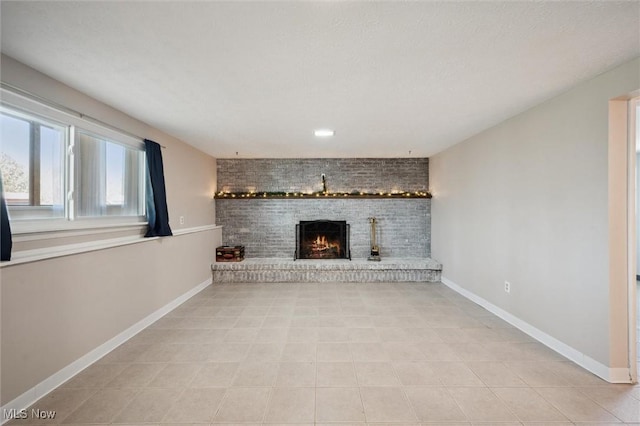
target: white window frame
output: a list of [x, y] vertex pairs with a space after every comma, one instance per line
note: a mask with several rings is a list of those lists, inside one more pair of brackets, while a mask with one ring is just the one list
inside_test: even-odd
[[[93, 230], [104, 232], [109, 229], [120, 230], [138, 227], [143, 228], [147, 223], [146, 216], [102, 216], [87, 218], [77, 218], [75, 212], [73, 188], [74, 188], [74, 160], [73, 151], [76, 129], [96, 135], [123, 145], [137, 149], [144, 153], [144, 143], [139, 139], [117, 131], [58, 108], [44, 104], [28, 97], [0, 87], [0, 103], [9, 109], [13, 109], [20, 113], [37, 117], [59, 124], [68, 129], [67, 134], [65, 163], [64, 190], [65, 198], [64, 217], [52, 218], [12, 218], [10, 213], [11, 230], [15, 240], [20, 240], [22, 236], [29, 240], [54, 237], [59, 238], [72, 236], [76, 234], [85, 235]], [[141, 202], [145, 201], [145, 189], [141, 188]], [[24, 206], [23, 209], [31, 209], [35, 206]], [[143, 186], [146, 180], [142, 179]]]
[[[122, 142], [122, 140], [106, 136], [104, 132], [100, 133], [90, 130], [85, 126], [80, 127], [72, 126], [70, 141], [72, 145], [72, 151], [69, 160], [72, 164], [69, 173], [69, 179], [73, 179], [75, 171], [75, 154], [73, 151], [76, 141], [76, 134], [79, 132], [92, 137], [104, 140], [113, 144], [117, 144], [140, 151], [144, 154], [144, 144], [136, 140], [136, 144]], [[138, 178], [141, 185], [138, 192], [138, 203], [142, 206], [144, 211], [146, 212], [145, 200], [146, 184], [145, 180], [146, 176], [146, 156], [142, 155], [139, 159], [138, 166], [138, 170], [139, 174]], [[105, 218], [127, 220], [123, 218], [141, 218], [145, 215], [127, 216], [107, 216], [85, 217], [80, 217], [75, 206], [70, 204], [69, 209], [70, 215], [74, 221], [88, 222], [95, 221], [103, 222]], [[117, 206], [107, 206], [107, 210], [114, 210], [118, 208]], [[70, 201], [73, 203], [78, 198], [74, 195]], [[73, 185], [75, 181], [71, 181], [69, 185]]]
[[[39, 179], [33, 180], [33, 172], [31, 168], [28, 172], [30, 176], [29, 189], [29, 204], [11, 204], [9, 207], [13, 213], [17, 212], [16, 220], [39, 219], [33, 216], [24, 218], [19, 214], [36, 211], [47, 212], [52, 210], [52, 206], [43, 205], [39, 205], [40, 185]], [[8, 115], [16, 119], [31, 123], [38, 122], [60, 127], [64, 135], [64, 145], [61, 149], [66, 153], [69, 136], [69, 126], [64, 123], [60, 122], [26, 111], [0, 103], [0, 109]], [[61, 219], [65, 218], [67, 214], [66, 209], [67, 204], [63, 202], [63, 211], [61, 216], [53, 217], [42, 213], [41, 219]], [[29, 152], [29, 168], [37, 164], [38, 168], [40, 167], [40, 158], [32, 158], [33, 153]], [[67, 193], [66, 183], [63, 178], [62, 196]], [[67, 168], [67, 156], [64, 155], [63, 173]]]

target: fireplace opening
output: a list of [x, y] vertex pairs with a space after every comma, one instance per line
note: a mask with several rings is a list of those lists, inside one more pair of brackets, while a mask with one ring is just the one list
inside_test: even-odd
[[315, 221], [301, 221], [296, 226], [296, 250], [295, 259], [351, 259], [349, 244], [349, 225], [344, 221], [317, 220]]

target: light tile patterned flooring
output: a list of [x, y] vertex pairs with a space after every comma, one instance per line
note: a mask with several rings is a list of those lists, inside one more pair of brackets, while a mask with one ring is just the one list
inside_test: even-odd
[[[610, 385], [568, 361], [480, 307], [439, 284], [322, 284], [236, 284], [211, 286], [35, 404], [34, 408], [58, 411], [55, 421], [70, 424], [301, 424], [437, 424], [564, 425], [575, 424], [606, 425], [640, 421], [640, 386]], [[29, 424], [29, 421], [16, 421], [12, 424]]]

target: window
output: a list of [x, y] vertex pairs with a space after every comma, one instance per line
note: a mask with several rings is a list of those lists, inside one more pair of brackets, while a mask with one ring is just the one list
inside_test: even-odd
[[56, 110], [41, 115], [3, 104], [0, 108], [0, 165], [11, 223], [18, 224], [34, 223], [34, 219], [51, 219], [37, 222], [47, 229], [63, 229], [73, 222], [75, 227], [84, 225], [92, 226], [96, 220], [100, 223], [143, 222], [145, 213], [145, 158], [143, 145], [139, 140]]
[[0, 125], [2, 141], [0, 156], [0, 168], [2, 172], [6, 199], [10, 210], [20, 217], [64, 217], [64, 171], [65, 165], [64, 150], [67, 130], [61, 125], [33, 116], [29, 116], [3, 108], [0, 112]]
[[75, 139], [75, 171], [76, 213], [77, 217], [116, 216], [144, 216], [144, 200], [143, 196], [144, 184], [144, 157], [142, 151], [83, 131], [77, 131]]

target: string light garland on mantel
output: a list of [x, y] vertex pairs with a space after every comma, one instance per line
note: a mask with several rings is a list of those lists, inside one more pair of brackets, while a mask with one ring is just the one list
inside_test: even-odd
[[226, 192], [220, 191], [214, 195], [214, 199], [303, 199], [326, 198], [354, 198], [358, 199], [383, 198], [432, 198], [432, 194], [427, 191], [416, 191], [412, 192], [406, 191], [402, 191], [384, 192], [386, 191], [375, 192], [353, 191], [348, 193], [346, 192], [266, 192], [253, 191], [249, 192]]

